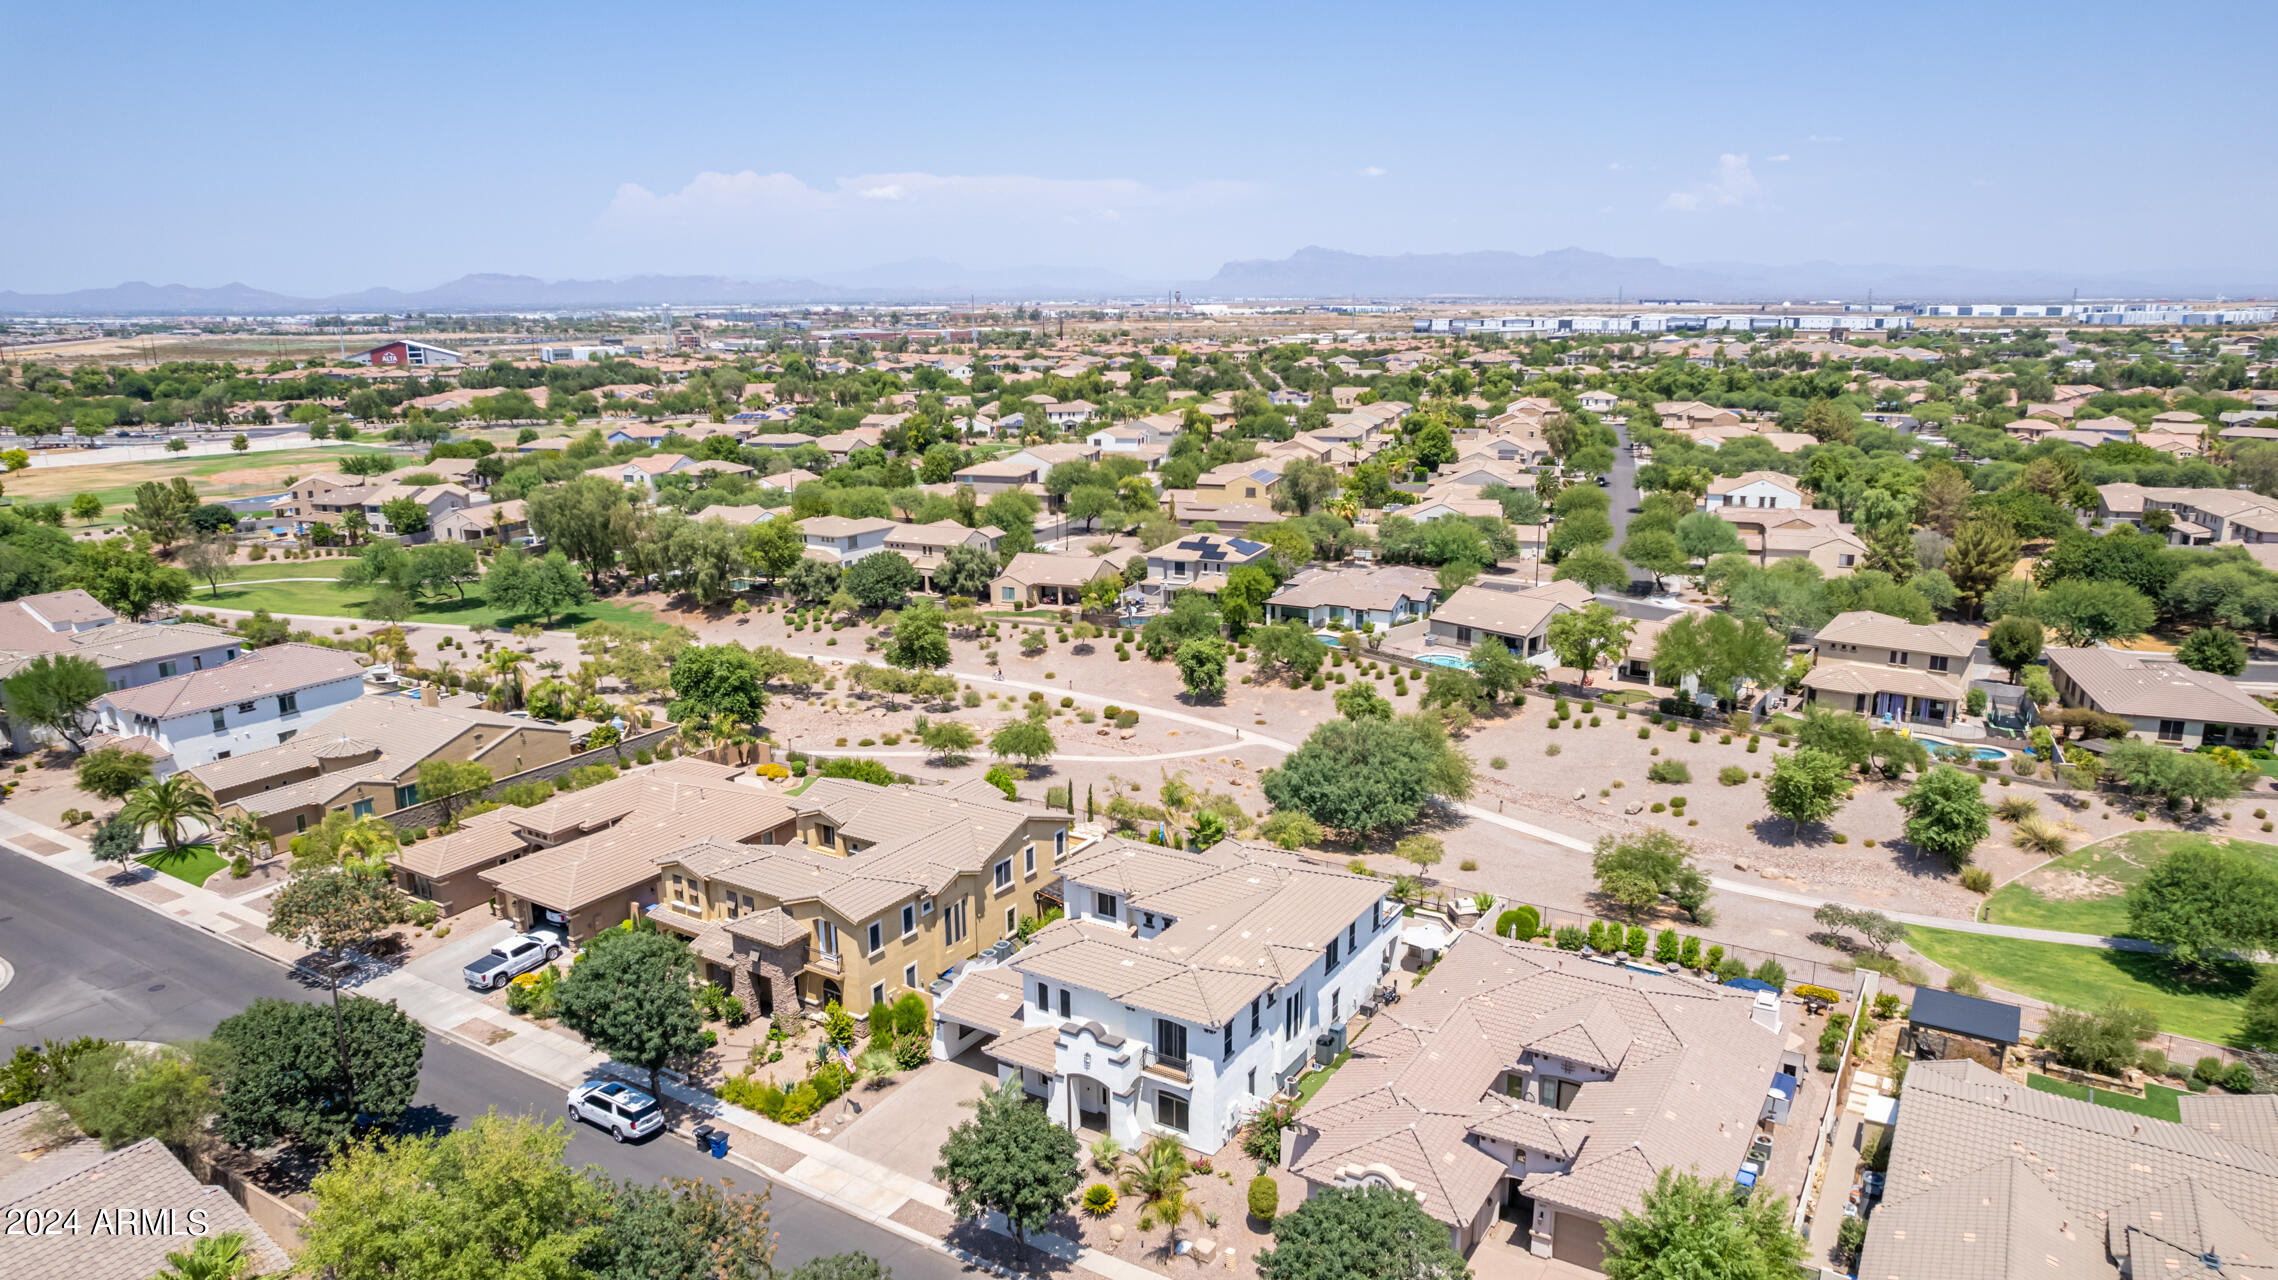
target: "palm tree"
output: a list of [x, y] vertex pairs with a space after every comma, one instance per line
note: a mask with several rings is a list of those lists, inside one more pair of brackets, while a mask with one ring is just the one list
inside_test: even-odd
[[343, 866], [370, 875], [384, 877], [388, 876], [387, 857], [401, 847], [394, 826], [376, 815], [368, 815], [357, 819], [340, 832], [337, 844]]
[[122, 807], [121, 816], [135, 825], [138, 832], [156, 826], [166, 846], [168, 859], [178, 856], [182, 849], [181, 826], [193, 820], [210, 829], [217, 820], [216, 804], [212, 796], [185, 775], [177, 775], [144, 787], [133, 793]]
[[1193, 1199], [1187, 1181], [1193, 1170], [1184, 1147], [1175, 1139], [1163, 1134], [1150, 1137], [1137, 1154], [1125, 1163], [1117, 1177], [1122, 1194], [1140, 1198], [1137, 1226], [1143, 1230], [1161, 1227], [1171, 1231], [1171, 1243], [1175, 1243], [1177, 1227], [1184, 1220], [1203, 1221], [1201, 1205]]
[[218, 852], [225, 857], [266, 858], [275, 851], [275, 838], [260, 822], [245, 814], [222, 820], [215, 833]]
[[254, 1258], [246, 1251], [246, 1237], [234, 1232], [198, 1240], [190, 1250], [166, 1253], [167, 1270], [159, 1274], [156, 1280], [254, 1280], [249, 1274]]
[[526, 701], [520, 668], [529, 661], [527, 655], [511, 649], [499, 649], [488, 655], [487, 664], [496, 674], [492, 698], [504, 703], [498, 710], [513, 710], [521, 708]]

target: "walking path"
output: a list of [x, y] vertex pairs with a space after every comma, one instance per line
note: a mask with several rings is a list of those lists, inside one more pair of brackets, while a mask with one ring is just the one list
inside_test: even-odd
[[[946, 1190], [791, 1127], [776, 1124], [666, 1073], [663, 1092], [715, 1123], [732, 1126], [741, 1142], [732, 1138], [729, 1158], [745, 1168], [917, 1243], [1002, 1275], [1005, 1270], [893, 1216], [913, 1204], [941, 1215], [954, 1215]], [[422, 977], [409, 966], [368, 966], [342, 983], [362, 995], [392, 1001], [434, 1033], [491, 1056], [566, 1091], [599, 1075], [616, 1075], [646, 1087], [646, 1074], [617, 1065], [574, 1036], [509, 1015], [463, 988]], [[236, 898], [140, 866], [122, 873], [96, 861], [79, 838], [0, 809], [0, 848], [76, 874], [178, 921], [304, 974], [316, 985], [326, 984], [326, 977], [304, 963], [308, 949], [266, 932], [267, 917], [247, 902], [265, 896], [260, 891]], [[1030, 1236], [1030, 1246], [1064, 1263], [1078, 1265], [1108, 1280], [1163, 1280], [1158, 1273], [1047, 1233]], [[989, 1215], [985, 1228], [1007, 1238], [1014, 1234], [1000, 1217]], [[748, 1152], [766, 1152], [784, 1167], [776, 1169]], [[0, 960], [0, 986], [14, 972]]]

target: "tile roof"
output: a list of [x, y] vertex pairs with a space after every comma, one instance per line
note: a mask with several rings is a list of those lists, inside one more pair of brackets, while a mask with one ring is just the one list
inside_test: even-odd
[[2262, 727], [2278, 727], [2278, 715], [2242, 691], [2228, 676], [2193, 670], [2168, 657], [2158, 657], [2100, 648], [2051, 647], [2047, 652], [2049, 664], [2101, 710], [2119, 716], [2206, 721]]
[[234, 703], [306, 689], [346, 679], [361, 679], [363, 667], [353, 653], [313, 645], [286, 643], [246, 652], [235, 661], [104, 695], [104, 699], [121, 711], [162, 719], [193, 714]]
[[1457, 589], [1434, 610], [1433, 622], [1468, 627], [1508, 636], [1530, 636], [1544, 627], [1555, 612], [1585, 609], [1593, 598], [1587, 586], [1566, 580], [1515, 591], [1492, 588], [1476, 583]]
[[17, 604], [53, 624], [105, 623], [115, 618], [114, 612], [82, 589], [72, 588], [66, 590], [18, 597]]
[[1402, 598], [1423, 604], [1437, 596], [1437, 577], [1432, 570], [1408, 566], [1389, 566], [1357, 570], [1313, 569], [1296, 575], [1268, 600], [1267, 604], [1306, 609], [1331, 605], [1353, 609], [1393, 609]]
[[1889, 615], [1863, 610], [1839, 614], [1818, 630], [1818, 641], [1858, 645], [1868, 649], [1878, 648], [1966, 658], [1973, 652], [1978, 636], [1973, 629], [1955, 624], [1917, 625]]
[[[493, 736], [468, 758], [482, 763], [489, 749], [509, 739], [515, 730], [562, 735], [563, 754], [567, 754], [568, 728], [471, 707], [423, 706], [415, 697], [367, 695], [338, 709], [325, 726], [270, 748], [209, 762], [187, 772], [218, 796], [259, 785], [262, 789], [231, 796], [227, 802], [241, 804], [250, 814], [265, 815], [325, 802], [363, 781], [395, 781], [463, 734], [478, 730]], [[493, 768], [499, 776], [515, 771], [511, 768]]]
[[245, 644], [242, 638], [218, 628], [192, 623], [171, 624], [120, 622], [75, 632], [56, 632], [13, 603], [0, 606], [0, 678], [13, 673], [31, 658], [43, 654], [69, 654], [89, 660], [106, 670]]
[[2227, 1095], [2228, 1094], [2185, 1094], [2177, 1099], [2181, 1122], [2187, 1127], [2238, 1142], [2273, 1155], [2278, 1155], [2278, 1094]]

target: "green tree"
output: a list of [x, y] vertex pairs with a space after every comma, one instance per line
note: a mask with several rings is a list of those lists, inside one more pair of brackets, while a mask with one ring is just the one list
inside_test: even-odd
[[2238, 635], [2222, 627], [2212, 627], [2194, 631], [2177, 650], [2177, 660], [2186, 668], [2235, 678], [2243, 673], [2249, 660], [2246, 646]]
[[1262, 616], [1265, 601], [1275, 593], [1276, 586], [1273, 576], [1258, 565], [1245, 565], [1233, 570], [1217, 593], [1218, 609], [1239, 638], [1253, 622]]
[[675, 723], [721, 720], [744, 729], [759, 724], [768, 702], [764, 684], [769, 673], [763, 661], [751, 650], [733, 642], [714, 645], [690, 645], [681, 649], [671, 664], [670, 675], [674, 698], [666, 712]]
[[[671, 1178], [660, 1184], [632, 1179], [606, 1185], [601, 1234], [579, 1258], [589, 1280], [773, 1280], [776, 1235], [769, 1227], [768, 1186], [754, 1192], [732, 1192], [724, 1178], [719, 1186], [699, 1179]], [[811, 1261], [788, 1275], [834, 1276], [838, 1280], [890, 1280], [890, 1275], [872, 1261], [867, 1274], [850, 1260], [870, 1261], [858, 1253]]]
[[1593, 592], [1608, 590], [1623, 586], [1630, 581], [1630, 576], [1620, 557], [1599, 547], [1591, 546], [1572, 551], [1559, 562], [1553, 576], [1555, 580], [1579, 582]]
[[79, 656], [42, 654], [31, 657], [23, 667], [0, 683], [8, 714], [18, 725], [47, 730], [64, 740], [75, 751], [85, 742], [87, 713], [93, 702], [109, 691], [108, 681], [98, 664]]
[[399, 536], [408, 537], [425, 532], [429, 525], [430, 514], [427, 507], [410, 497], [398, 497], [381, 502], [381, 513], [391, 530]]
[[1203, 1208], [1187, 1182], [1194, 1169], [1180, 1141], [1164, 1133], [1149, 1138], [1138, 1152], [1124, 1163], [1117, 1176], [1120, 1191], [1139, 1205], [1137, 1225], [1141, 1230], [1164, 1227], [1175, 1235], [1181, 1221], [1202, 1221]]
[[804, 554], [804, 542], [795, 520], [788, 514], [779, 514], [769, 519], [753, 524], [746, 537], [745, 556], [753, 568], [772, 582], [781, 579], [800, 563]]
[[1767, 807], [1777, 816], [1789, 819], [1799, 835], [1802, 824], [1820, 822], [1831, 816], [1847, 798], [1853, 785], [1844, 760], [1811, 747], [1799, 747], [1794, 753], [1774, 757], [1772, 773], [1765, 781]]
[[701, 1018], [693, 1002], [695, 959], [686, 942], [649, 927], [606, 931], [587, 943], [556, 991], [563, 1023], [613, 1059], [648, 1072], [650, 1095], [660, 1097], [659, 1072], [668, 1063], [693, 1058], [705, 1048]]
[[1593, 852], [1592, 868], [1599, 892], [1623, 906], [1633, 921], [1665, 896], [1679, 906], [1695, 923], [1706, 923], [1703, 910], [1711, 891], [1709, 877], [1696, 863], [1693, 846], [1668, 832], [1651, 830], [1627, 837], [1601, 836]]
[[2210, 755], [2180, 752], [2128, 738], [2115, 744], [2105, 757], [2107, 773], [2135, 793], [2157, 796], [2172, 807], [2191, 803], [2202, 806], [2228, 800], [2238, 794], [2238, 776]]
[[457, 811], [493, 784], [493, 774], [488, 766], [473, 761], [455, 761], [437, 757], [421, 761], [416, 770], [416, 788], [420, 800], [437, 802], [441, 810], [441, 826], [450, 826]]
[[979, 745], [979, 736], [972, 727], [959, 720], [952, 719], [932, 720], [920, 715], [913, 726], [914, 732], [939, 763], [946, 765], [961, 765], [968, 762], [971, 751]]
[[2011, 614], [2002, 617], [1989, 629], [1987, 640], [1989, 653], [1995, 663], [2009, 672], [2013, 684], [2019, 682], [2022, 670], [2041, 656], [2045, 645], [2044, 629], [2038, 618], [2019, 614]]
[[152, 759], [147, 755], [113, 745], [83, 755], [76, 767], [76, 777], [81, 788], [106, 800], [117, 801], [152, 781]]
[[255, 1255], [249, 1251], [247, 1238], [241, 1233], [230, 1232], [199, 1238], [188, 1250], [174, 1250], [166, 1253], [167, 1270], [160, 1273], [154, 1280], [251, 1280], [250, 1274], [256, 1260]]
[[979, 1217], [988, 1212], [1000, 1213], [1012, 1226], [1024, 1247], [1028, 1233], [1045, 1227], [1069, 1206], [1079, 1181], [1078, 1140], [1072, 1131], [1053, 1123], [1041, 1105], [1029, 1101], [1016, 1080], [978, 1098], [974, 1118], [958, 1123], [942, 1146], [934, 1175], [951, 1192], [953, 1208], [959, 1217]]
[[1634, 622], [1615, 613], [1611, 607], [1601, 603], [1592, 603], [1579, 610], [1561, 610], [1553, 614], [1547, 628], [1547, 641], [1562, 665], [1580, 670], [1586, 682], [1591, 672], [1611, 658], [1617, 661], [1626, 649], [1635, 626]]
[[2156, 608], [2146, 595], [2125, 583], [2092, 579], [2066, 579], [2051, 584], [2041, 591], [2038, 606], [2040, 619], [2056, 634], [2060, 643], [2074, 646], [2135, 637], [2148, 630], [2156, 618]]
[[939, 607], [928, 601], [920, 601], [901, 612], [895, 620], [892, 636], [884, 651], [885, 658], [892, 666], [909, 670], [932, 671], [947, 665], [951, 658], [945, 619]]
[[541, 615], [549, 627], [560, 613], [592, 601], [592, 590], [572, 566], [567, 556], [557, 550], [540, 557], [509, 550], [500, 552], [481, 584], [489, 604], [517, 615]]
[[2021, 547], [2014, 527], [2004, 515], [1986, 511], [1963, 521], [1956, 530], [1943, 567], [1959, 592], [1964, 608], [1974, 613], [1996, 584], [2014, 573]]
[[1796, 1274], [1807, 1253], [1805, 1242], [1788, 1226], [1789, 1210], [1786, 1198], [1760, 1190], [1744, 1199], [1735, 1199], [1729, 1184], [1664, 1166], [1637, 1212], [1625, 1208], [1620, 1218], [1606, 1224], [1604, 1270], [1608, 1280], [1788, 1280]]
[[1671, 620], [1656, 638], [1652, 666], [1657, 681], [1676, 686], [1691, 678], [1712, 700], [1736, 699], [1744, 682], [1766, 687], [1779, 681], [1786, 668], [1785, 644], [1780, 634], [1756, 619], [1741, 620], [1722, 613], [1703, 616], [1686, 613]]
[[1430, 800], [1467, 798], [1472, 785], [1472, 762], [1447, 742], [1443, 731], [1427, 717], [1410, 716], [1392, 720], [1333, 720], [1318, 726], [1280, 767], [1266, 772], [1262, 786], [1275, 808], [1300, 810], [1326, 828], [1362, 838], [1413, 823]]
[[98, 1139], [108, 1151], [151, 1137], [159, 1140], [179, 1156], [186, 1156], [207, 1144], [207, 1124], [219, 1105], [218, 1086], [212, 1072], [212, 1054], [200, 1046], [131, 1046], [105, 1042], [88, 1051], [63, 1057], [44, 1089], [44, 1098], [57, 1106], [80, 1132]]
[[72, 583], [85, 589], [102, 604], [130, 620], [139, 621], [160, 604], [179, 604], [190, 596], [193, 582], [183, 570], [165, 565], [122, 538], [110, 538], [98, 543], [78, 543], [69, 575]]
[[176, 477], [171, 485], [149, 480], [136, 486], [136, 502], [123, 513], [128, 528], [148, 535], [151, 543], [162, 548], [170, 546], [181, 539], [187, 530], [189, 512], [200, 504], [186, 477]]
[[1182, 641], [1175, 652], [1175, 660], [1187, 692], [1196, 701], [1222, 698], [1226, 687], [1227, 648], [1223, 642], [1213, 636]]
[[1040, 718], [1023, 718], [1009, 721], [994, 732], [989, 739], [990, 750], [996, 758], [1019, 760], [1026, 764], [1035, 765], [1049, 759], [1056, 750], [1056, 743], [1047, 725]]
[[216, 1026], [213, 1040], [226, 1051], [217, 1132], [231, 1144], [256, 1149], [287, 1141], [312, 1149], [329, 1149], [359, 1130], [387, 1133], [409, 1107], [417, 1091], [426, 1035], [424, 1027], [392, 1003], [350, 996], [334, 1013], [322, 1005], [262, 998]]
[[1717, 556], [1744, 552], [1744, 545], [1733, 523], [1712, 512], [1696, 511], [1680, 519], [1676, 524], [1674, 535], [1679, 547], [1690, 560], [1705, 564]]
[[843, 588], [863, 606], [874, 609], [901, 608], [920, 584], [920, 575], [909, 560], [898, 552], [882, 551], [864, 557], [845, 569], [842, 581]]
[[1438, 837], [1422, 834], [1406, 836], [1398, 842], [1394, 849], [1394, 855], [1415, 865], [1420, 876], [1445, 859], [1445, 842]]
[[1342, 481], [1333, 468], [1312, 458], [1292, 458], [1284, 469], [1273, 500], [1275, 510], [1304, 516], [1324, 507], [1337, 493]]
[[179, 774], [160, 781], [153, 782], [130, 794], [119, 815], [143, 832], [155, 827], [166, 848], [165, 856], [170, 859], [182, 853], [184, 828], [193, 824], [209, 829], [217, 822], [216, 803], [211, 794], [188, 776]]
[[504, 1280], [575, 1280], [585, 1273], [578, 1260], [602, 1235], [605, 1217], [602, 1191], [595, 1180], [569, 1168], [562, 1158], [568, 1138], [563, 1126], [490, 1112], [448, 1132], [350, 1144], [311, 1181], [315, 1205], [306, 1222], [302, 1266], [337, 1280], [401, 1280], [405, 1277], [500, 1277]]
[[1655, 590], [1661, 590], [1665, 578], [1684, 573], [1691, 565], [1691, 561], [1672, 532], [1649, 528], [1631, 532], [1625, 539], [1620, 550], [1621, 558], [1653, 575]]
[[200, 536], [185, 545], [179, 553], [179, 560], [185, 571], [197, 578], [208, 582], [211, 595], [218, 599], [218, 579], [229, 575], [232, 568], [235, 551], [235, 540], [227, 535]]
[[325, 957], [323, 972], [329, 984], [337, 1064], [350, 1115], [355, 1114], [359, 1096], [348, 1017], [340, 998], [340, 981], [352, 953], [370, 946], [385, 930], [408, 919], [408, 901], [390, 880], [356, 870], [320, 868], [296, 872], [272, 898], [267, 932], [314, 947]]
[[932, 574], [934, 589], [941, 594], [979, 599], [985, 599], [1000, 567], [996, 556], [982, 547], [961, 544], [949, 549]]
[[1424, 1212], [1412, 1192], [1375, 1186], [1325, 1188], [1303, 1199], [1296, 1208], [1273, 1219], [1274, 1245], [1255, 1254], [1260, 1280], [1469, 1280], [1472, 1274], [1463, 1257], [1452, 1248], [1448, 1226]]
[[1355, 681], [1336, 688], [1332, 698], [1338, 715], [1349, 721], [1370, 720], [1391, 721], [1395, 711], [1390, 702], [1381, 695], [1373, 683], [1362, 681]]
[[601, 572], [615, 567], [620, 553], [630, 542], [635, 520], [623, 486], [605, 477], [580, 475], [560, 485], [547, 486], [532, 492], [525, 501], [532, 532], [585, 568], [590, 585], [599, 586]]
[[1908, 814], [1904, 827], [1907, 839], [1922, 850], [1939, 855], [1956, 868], [1967, 865], [1977, 844], [1988, 835], [1991, 810], [1983, 798], [1981, 779], [1948, 765], [1939, 765], [1920, 775], [1899, 804]]
[[[1474, 644], [1467, 654], [1473, 676], [1489, 699], [1514, 696], [1522, 692], [1542, 676], [1541, 669], [1534, 664], [1515, 657], [1499, 638], [1487, 637]], [[1354, 718], [1342, 708], [1345, 689], [1354, 686], [1343, 686], [1337, 692], [1339, 714]]]
[[79, 493], [72, 498], [69, 509], [73, 518], [85, 521], [91, 521], [100, 517], [105, 509], [103, 502], [93, 494]]
[[2233, 849], [2207, 845], [2184, 845], [2163, 857], [2126, 892], [2130, 934], [2167, 947], [2168, 959], [2185, 970], [2204, 972], [2278, 948], [2278, 875]]

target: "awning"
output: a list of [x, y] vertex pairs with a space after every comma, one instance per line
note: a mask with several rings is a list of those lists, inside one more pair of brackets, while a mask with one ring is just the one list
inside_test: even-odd
[[1445, 950], [1453, 940], [1445, 927], [1427, 922], [1418, 922], [1406, 926], [1402, 934], [1403, 941], [1408, 945], [1421, 950], [1434, 951]]

